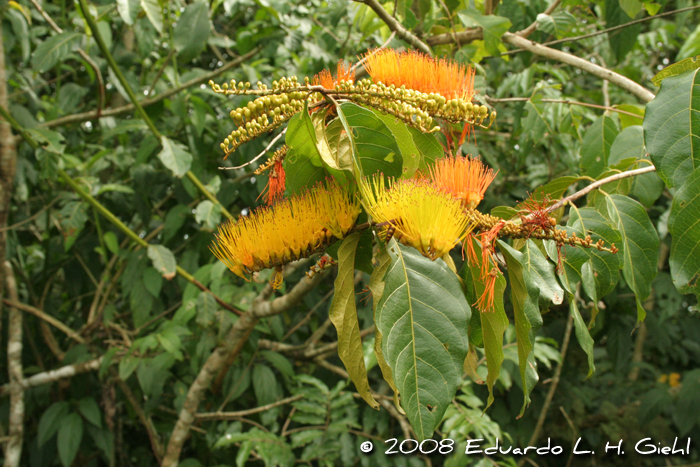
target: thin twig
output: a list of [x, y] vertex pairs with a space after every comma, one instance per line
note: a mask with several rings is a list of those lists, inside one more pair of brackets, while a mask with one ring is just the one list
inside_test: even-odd
[[[693, 6], [659, 14], [635, 20], [599, 31], [587, 34], [572, 37], [568, 37], [543, 43], [542, 45], [547, 46], [568, 42], [576, 41], [612, 32], [655, 19], [680, 13], [700, 8], [700, 5]], [[500, 55], [501, 56], [515, 54], [523, 51], [526, 49], [517, 49], [505, 52]]]
[[[639, 115], [609, 106], [575, 101], [573, 101], [566, 99], [541, 99], [540, 102], [553, 103], [558, 103], [570, 105], [576, 105], [616, 112], [640, 119], [644, 117]], [[497, 99], [484, 96], [485, 100], [489, 103], [523, 102], [529, 101], [532, 99], [528, 97], [498, 98]]]
[[147, 432], [150, 440], [153, 452], [158, 464], [160, 464], [163, 454], [163, 447], [160, 441], [160, 438], [151, 418], [146, 414], [128, 385], [118, 377], [115, 376], [117, 383]]
[[293, 396], [262, 406], [251, 409], [233, 412], [218, 412], [200, 413], [196, 414], [196, 418], [201, 421], [224, 420], [229, 420], [247, 416], [269, 410], [273, 408], [293, 402], [303, 398], [303, 394]]
[[8, 299], [3, 299], [2, 302], [7, 305], [32, 314], [45, 321], [63, 332], [78, 343], [83, 343], [86, 341], [73, 330], [59, 320], [37, 308], [23, 303]]
[[247, 166], [252, 164], [259, 159], [265, 155], [277, 142], [282, 136], [284, 136], [287, 130], [286, 126], [265, 148], [263, 151], [251, 160], [247, 162], [242, 165], [234, 167], [217, 167], [221, 170], [234, 170], [241, 169]]
[[583, 196], [605, 184], [622, 179], [655, 171], [656, 169], [654, 165], [646, 167], [623, 172], [610, 176], [592, 183], [583, 189], [573, 194], [562, 199], [547, 209], [547, 212], [550, 213]]
[[3, 228], [0, 228], [0, 232], [12, 230], [23, 225], [32, 221], [38, 217], [42, 213], [46, 210], [50, 208], [57, 202], [60, 197], [56, 197], [48, 204], [43, 207], [33, 215], [21, 221], [10, 226], [7, 226]]
[[406, 42], [418, 49], [423, 53], [433, 56], [429, 46], [408, 30], [397, 20], [391, 16], [377, 0], [353, 0], [366, 5], [374, 11], [377, 15], [392, 31], [396, 32], [397, 36]]
[[[180, 92], [185, 89], [204, 83], [245, 62], [257, 54], [263, 47], [259, 46], [242, 56], [211, 72], [192, 79], [178, 86], [168, 90], [151, 98], [138, 101], [142, 107], [147, 107], [162, 101]], [[100, 113], [96, 111], [91, 111], [70, 115], [45, 122], [39, 124], [38, 127], [44, 127], [49, 128], [74, 123], [78, 123], [99, 118]], [[105, 117], [119, 115], [125, 113], [134, 111], [136, 107], [132, 102], [123, 106], [112, 109], [104, 110], [101, 115]]]

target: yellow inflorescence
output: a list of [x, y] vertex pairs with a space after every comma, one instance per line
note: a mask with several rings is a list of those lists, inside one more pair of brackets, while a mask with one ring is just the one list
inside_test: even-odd
[[371, 181], [363, 180], [360, 187], [365, 208], [374, 221], [379, 224], [384, 224], [384, 233], [393, 231], [393, 235], [401, 242], [417, 249], [425, 256], [433, 260], [447, 253], [473, 229], [464, 213], [461, 202], [450, 194], [433, 185], [426, 179], [401, 180], [392, 182], [386, 188], [383, 175], [373, 177]]
[[430, 177], [435, 185], [449, 192], [460, 199], [465, 208], [474, 209], [481, 201], [487, 188], [495, 178], [496, 174], [492, 169], [487, 169], [479, 159], [473, 159], [469, 157], [449, 156], [437, 161], [434, 166], [430, 168]]
[[349, 192], [333, 181], [323, 186], [319, 186], [304, 194], [291, 197], [272, 206], [258, 208], [247, 217], [243, 217], [236, 222], [229, 221], [219, 226], [215, 241], [210, 248], [213, 253], [236, 274], [245, 279], [252, 273], [268, 268], [279, 267], [292, 261], [307, 257], [328, 244], [332, 237], [343, 238], [353, 227], [360, 211], [360, 205]]

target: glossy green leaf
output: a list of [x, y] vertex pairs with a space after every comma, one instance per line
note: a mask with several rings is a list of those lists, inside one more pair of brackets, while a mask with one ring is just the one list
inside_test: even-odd
[[61, 420], [58, 432], [57, 442], [59, 458], [64, 467], [71, 467], [81, 443], [83, 434], [83, 419], [76, 413], [71, 413]]
[[195, 221], [210, 231], [213, 231], [221, 221], [221, 204], [215, 204], [211, 201], [207, 199], [200, 202], [195, 209]]
[[693, 57], [688, 57], [666, 67], [654, 76], [652, 79], [653, 85], [660, 86], [663, 80], [670, 77], [679, 75], [689, 71], [692, 71], [700, 68], [700, 56]]
[[78, 409], [82, 416], [89, 422], [98, 427], [101, 427], [101, 412], [99, 407], [97, 403], [94, 398], [90, 397], [85, 397], [80, 400], [78, 404]]
[[416, 146], [408, 126], [394, 116], [376, 111], [374, 113], [389, 129], [392, 133], [400, 149], [404, 165], [403, 170], [403, 178], [411, 178], [419, 168], [421, 160], [421, 154]]
[[614, 141], [618, 134], [618, 131], [612, 118], [604, 115], [595, 121], [587, 131], [584, 136], [582, 144], [580, 166], [583, 173], [592, 177], [596, 178], [603, 173], [608, 165], [608, 160], [610, 153], [610, 149]]
[[634, 125], [622, 130], [617, 136], [611, 146], [608, 161], [608, 166], [612, 167], [627, 159], [636, 160], [643, 158], [645, 153], [644, 146], [644, 142], [643, 129], [641, 125]]
[[148, 250], [148, 257], [152, 260], [154, 268], [165, 278], [169, 280], [175, 276], [176, 272], [176, 262], [175, 257], [171, 250], [162, 245], [149, 245]]
[[289, 121], [286, 136], [286, 143], [289, 148], [284, 161], [284, 167], [286, 175], [286, 188], [291, 195], [309, 188], [316, 183], [324, 180], [327, 175], [323, 162], [315, 143], [315, 132], [313, 124], [309, 125], [310, 119], [308, 114], [303, 111], [293, 116]]
[[538, 261], [548, 263], [542, 255], [532, 241], [528, 240], [522, 252], [514, 249], [502, 240], [498, 242], [499, 248], [505, 258], [511, 285], [513, 307], [517, 344], [519, 368], [524, 396], [524, 401], [519, 416], [522, 416], [530, 401], [530, 394], [539, 379], [534, 352], [535, 338], [543, 323], [539, 308], [540, 292], [540, 287], [548, 286], [547, 281], [551, 284], [558, 284], [551, 270], [547, 277], [541, 277], [533, 267], [533, 257], [539, 254]]
[[[374, 322], [377, 323], [377, 309], [383, 295], [386, 283], [384, 279], [387, 271], [392, 262], [392, 258], [388, 253], [385, 247], [380, 245], [376, 258], [377, 264], [372, 272], [368, 286], [372, 294], [374, 317]], [[404, 413], [399, 402], [399, 393], [394, 382], [392, 371], [384, 356], [382, 349], [383, 336], [380, 328], [375, 328], [375, 342], [374, 349], [378, 364], [382, 373], [383, 377], [392, 389], [394, 396], [394, 404], [401, 413]]]
[[141, 5], [145, 12], [148, 19], [158, 33], [163, 34], [163, 9], [160, 5], [158, 0], [140, 0]]
[[426, 134], [412, 127], [407, 127], [412, 136], [414, 143], [420, 154], [419, 169], [424, 172], [427, 172], [428, 168], [434, 164], [435, 160], [441, 158], [446, 153], [442, 145], [434, 134]]
[[472, 7], [459, 11], [458, 15], [463, 24], [467, 27], [480, 26], [483, 30], [485, 48], [492, 56], [496, 56], [500, 55], [501, 36], [511, 27], [511, 21], [507, 18], [494, 15], [484, 15]]
[[197, 0], [186, 6], [173, 30], [173, 42], [178, 54], [178, 62], [186, 63], [199, 55], [206, 45], [210, 33], [211, 27], [209, 19], [209, 9], [208, 2], [201, 0]]
[[338, 110], [339, 118], [346, 121], [350, 129], [350, 134], [358, 164], [364, 176], [381, 173], [388, 177], [401, 178], [403, 167], [403, 160], [400, 149], [391, 131], [380, 118], [371, 111], [352, 103], [343, 103]]
[[537, 29], [541, 30], [546, 33], [560, 38], [576, 24], [576, 17], [565, 11], [559, 11], [549, 15], [543, 13], [537, 14]]
[[615, 225], [621, 236], [620, 254], [622, 254], [623, 264], [623, 275], [629, 287], [634, 291], [637, 301], [638, 321], [643, 321], [646, 313], [642, 305], [651, 292], [651, 284], [657, 273], [659, 238], [656, 230], [652, 224], [644, 207], [636, 201], [628, 197], [619, 195], [608, 195], [607, 200], [607, 210], [610, 221]]
[[141, 8], [140, 4], [140, 0], [117, 0], [117, 10], [119, 14], [122, 19], [127, 25], [132, 26]]
[[[486, 381], [489, 392], [486, 409], [494, 402], [493, 387], [498, 378], [504, 358], [503, 349], [503, 337], [509, 323], [504, 307], [504, 293], [506, 286], [506, 281], [503, 275], [499, 273], [494, 288], [494, 311], [488, 312], [477, 312], [481, 322], [481, 330], [488, 372]], [[474, 288], [473, 293], [477, 299], [482, 295], [485, 289], [485, 285], [480, 279], [480, 264], [470, 265], [462, 268], [461, 276], [465, 282], [471, 279]], [[472, 240], [476, 255], [481, 258], [481, 248], [476, 240]]]
[[569, 298], [570, 312], [573, 318], [575, 334], [579, 344], [586, 354], [588, 359], [589, 371], [587, 377], [588, 378], [595, 372], [594, 351], [594, 342], [584, 321], [577, 306], [576, 299], [574, 295], [570, 293]]
[[620, 104], [613, 107], [629, 113], [636, 115], [637, 116], [628, 115], [624, 113], [618, 113], [622, 130], [634, 125], [642, 125], [645, 112], [645, 107], [637, 105], [629, 104]]
[[50, 37], [44, 41], [37, 47], [32, 55], [31, 63], [35, 71], [42, 73], [48, 71], [59, 62], [64, 60], [73, 52], [79, 48], [83, 37], [83, 33], [73, 32], [64, 32]]
[[670, 187], [681, 186], [696, 168], [700, 167], [700, 70], [698, 69], [664, 79], [659, 92], [652, 102], [648, 103], [643, 125], [646, 147], [660, 177]]
[[[636, 24], [610, 32], [608, 36], [610, 46], [618, 62], [621, 62], [625, 57], [635, 46], [640, 30], [640, 25]], [[609, 28], [631, 22], [633, 18], [622, 8], [620, 0], [605, 0], [605, 24]], [[633, 2], [638, 0], [621, 0]]]
[[172, 171], [176, 177], [183, 177], [190, 169], [193, 160], [192, 155], [185, 146], [178, 142], [170, 139], [165, 136], [161, 136], [161, 142], [162, 148], [158, 156], [165, 167]]
[[[590, 287], [584, 282], [584, 288], [591, 298], [601, 297], [611, 292], [619, 280], [619, 270], [622, 264], [621, 252], [614, 254], [598, 250], [594, 248], [586, 249], [577, 248], [577, 250], [585, 252], [589, 258], [589, 271], [594, 278], [595, 290]], [[602, 239], [608, 248], [614, 243], [619, 249], [621, 245], [621, 239], [620, 235], [599, 212], [592, 208], [571, 209], [569, 221], [567, 225], [576, 231], [579, 237], [590, 235], [594, 243]], [[565, 246], [565, 252], [568, 256], [574, 248]]]
[[54, 436], [61, 424], [62, 419], [68, 415], [70, 410], [70, 406], [68, 402], [64, 401], [60, 401], [52, 404], [49, 408], [45, 410], [40, 419], [37, 432], [37, 442], [39, 447], [43, 446], [46, 442]]
[[356, 307], [356, 299], [354, 282], [355, 266], [355, 256], [359, 241], [361, 237], [361, 232], [355, 232], [344, 239], [338, 251], [338, 274], [335, 281], [335, 292], [329, 311], [329, 318], [337, 330], [338, 336], [338, 354], [356, 387], [358, 392], [369, 405], [378, 410], [379, 405], [371, 394], [363, 354], [362, 344]]
[[391, 259], [391, 264], [385, 276], [385, 289], [376, 310], [376, 325], [382, 336], [382, 351], [390, 367], [400, 396], [401, 404], [419, 440], [430, 438], [440, 422], [461, 381], [463, 365], [468, 349], [467, 325], [472, 312], [462, 292], [458, 278], [440, 258], [434, 262], [423, 256], [415, 249], [401, 245], [392, 239], [387, 248]]
[[700, 221], [700, 169], [698, 167], [675, 193], [668, 221], [669, 232], [672, 236], [671, 251], [669, 261], [674, 284], [681, 293], [693, 293], [700, 296], [700, 229], [698, 225]]

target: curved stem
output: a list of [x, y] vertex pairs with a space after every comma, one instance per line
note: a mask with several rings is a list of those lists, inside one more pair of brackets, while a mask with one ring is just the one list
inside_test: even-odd
[[547, 209], [547, 212], [550, 213], [573, 201], [606, 184], [611, 182], [638, 175], [655, 171], [656, 167], [652, 165], [650, 166], [619, 173], [605, 178], [592, 183], [583, 189], [573, 194], [562, 199]]

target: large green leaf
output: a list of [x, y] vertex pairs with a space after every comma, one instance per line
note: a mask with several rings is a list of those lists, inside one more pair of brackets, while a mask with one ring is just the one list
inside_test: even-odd
[[[610, 46], [619, 62], [633, 49], [640, 31], [640, 25], [632, 25], [622, 28], [608, 34]], [[633, 12], [634, 7], [627, 5], [627, 8], [623, 9], [623, 2], [629, 3], [634, 2], [638, 3], [637, 0], [605, 0], [605, 21], [608, 28], [631, 22], [633, 18], [625, 11]]]
[[618, 164], [627, 159], [634, 161], [643, 158], [645, 153], [644, 148], [643, 129], [641, 125], [635, 125], [626, 128], [618, 134], [611, 146], [608, 161], [608, 166], [613, 166]]
[[163, 9], [160, 5], [158, 0], [140, 0], [141, 5], [145, 11], [146, 15], [150, 22], [159, 34], [163, 34]]
[[390, 129], [400, 149], [404, 165], [403, 170], [403, 178], [411, 178], [419, 168], [421, 160], [421, 155], [414, 141], [407, 125], [392, 115], [382, 113], [378, 111], [374, 111], [375, 115]]
[[208, 14], [209, 14], [208, 2], [198, 0], [186, 6], [173, 31], [173, 42], [178, 54], [178, 62], [187, 63], [199, 55], [206, 45], [210, 33], [211, 27]]
[[[494, 402], [493, 387], [499, 376], [504, 357], [503, 350], [503, 337], [509, 323], [504, 307], [504, 293], [506, 286], [506, 280], [499, 271], [494, 288], [494, 311], [478, 313], [481, 324], [481, 331], [488, 373], [486, 381], [489, 393], [486, 409]], [[473, 264], [465, 263], [460, 274], [464, 282], [471, 281], [473, 288], [469, 294], [473, 293], [473, 297], [481, 297], [485, 289], [485, 285], [480, 279], [480, 264]], [[481, 257], [481, 248], [478, 242], [472, 239], [474, 250], [478, 257]]]
[[628, 197], [619, 195], [608, 195], [607, 200], [607, 212], [610, 220], [620, 233], [621, 237], [620, 253], [623, 257], [623, 275], [628, 285], [634, 291], [637, 301], [638, 321], [643, 321], [646, 313], [642, 305], [651, 290], [651, 284], [657, 273], [659, 238], [656, 230], [652, 224], [644, 207], [636, 201]]
[[286, 187], [290, 194], [297, 193], [325, 179], [327, 174], [315, 143], [315, 132], [313, 125], [309, 125], [310, 119], [309, 114], [303, 111], [290, 118], [286, 136], [286, 143], [289, 149], [284, 161], [284, 167], [286, 175]]
[[419, 130], [412, 127], [407, 127], [412, 136], [414, 144], [419, 151], [420, 155], [419, 170], [426, 172], [430, 166], [434, 164], [435, 160], [440, 158], [444, 155], [445, 151], [443, 147], [434, 134], [428, 134], [424, 133]]
[[64, 60], [68, 55], [78, 49], [82, 40], [83, 34], [76, 32], [64, 32], [49, 38], [40, 44], [35, 50], [32, 56], [31, 61], [34, 70], [41, 73], [46, 72], [59, 62]]
[[338, 354], [356, 387], [359, 393], [372, 408], [378, 409], [379, 405], [371, 394], [363, 354], [362, 340], [360, 334], [355, 300], [354, 275], [354, 269], [355, 255], [359, 241], [361, 237], [361, 232], [355, 232], [344, 239], [338, 251], [338, 274], [336, 279], [334, 296], [329, 311], [329, 318], [336, 328], [338, 335]]
[[618, 134], [617, 128], [612, 118], [605, 115], [603, 115], [594, 122], [585, 134], [582, 143], [580, 167], [585, 174], [595, 178], [602, 174], [608, 166], [608, 160], [610, 153], [610, 149], [614, 141]]
[[[575, 255], [574, 250], [585, 252], [589, 259], [582, 264], [579, 272], [593, 279], [592, 283], [584, 279], [583, 288], [595, 302], [601, 297], [611, 292], [619, 280], [619, 270], [621, 266], [621, 252], [614, 254], [598, 250], [594, 248], [586, 249], [566, 247], [565, 252], [567, 257]], [[590, 235], [594, 243], [602, 239], [608, 247], [614, 244], [618, 247], [622, 246], [620, 235], [606, 220], [599, 212], [592, 208], [571, 209], [569, 221], [567, 225], [575, 231], [580, 238]], [[568, 264], [573, 264], [577, 261], [573, 256]], [[573, 293], [573, 289], [568, 290]]]
[[59, 457], [64, 467], [68, 467], [72, 465], [82, 440], [83, 432], [83, 419], [75, 412], [68, 415], [62, 419], [58, 431], [57, 442]]
[[681, 186], [685, 181], [700, 165], [700, 68], [664, 79], [659, 92], [652, 102], [648, 103], [643, 125], [646, 147], [660, 177], [670, 187]]
[[[374, 321], [377, 322], [377, 315], [378, 305], [382, 298], [386, 283], [384, 279], [387, 271], [392, 262], [392, 258], [384, 247], [380, 246], [376, 258], [377, 264], [372, 272], [368, 286], [372, 294], [374, 313]], [[394, 396], [394, 404], [401, 413], [404, 413], [399, 402], [399, 394], [394, 381], [392, 371], [384, 356], [382, 349], [382, 345], [383, 337], [380, 329], [375, 326], [375, 342], [374, 349], [378, 364], [385, 380], [392, 389]]]
[[594, 342], [584, 321], [581, 315], [576, 302], [576, 298], [573, 294], [569, 294], [569, 298], [570, 312], [573, 318], [575, 333], [579, 344], [586, 354], [588, 359], [589, 369], [587, 377], [589, 377], [595, 372], [594, 353]]
[[523, 386], [524, 400], [519, 416], [522, 416], [530, 401], [530, 394], [538, 380], [537, 365], [534, 355], [534, 345], [537, 334], [543, 323], [539, 307], [540, 293], [540, 287], [548, 287], [552, 284], [558, 284], [550, 267], [544, 267], [548, 277], [541, 277], [533, 266], [533, 257], [548, 266], [547, 261], [531, 240], [528, 240], [522, 252], [510, 247], [506, 242], [498, 241], [499, 247], [505, 258], [508, 268], [508, 273], [511, 284], [513, 305], [520, 373]]
[[391, 369], [400, 396], [401, 404], [419, 440], [430, 438], [439, 424], [461, 381], [463, 365], [468, 349], [467, 326], [472, 312], [463, 294], [458, 278], [440, 258], [433, 262], [411, 247], [405, 247], [392, 240], [387, 247], [392, 262], [385, 276], [385, 289], [376, 311], [376, 325], [382, 336], [382, 351]]
[[339, 118], [347, 123], [357, 162], [361, 168], [363, 175], [370, 175], [376, 173], [382, 173], [388, 177], [401, 178], [403, 167], [403, 160], [400, 149], [391, 131], [382, 120], [371, 111], [363, 108], [353, 103], [343, 103], [338, 110]]
[[673, 236], [669, 261], [674, 284], [681, 293], [694, 293], [700, 297], [700, 168], [694, 171], [681, 187], [677, 191], [674, 197], [668, 221], [669, 232]]

